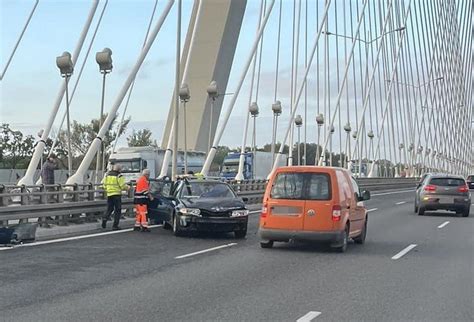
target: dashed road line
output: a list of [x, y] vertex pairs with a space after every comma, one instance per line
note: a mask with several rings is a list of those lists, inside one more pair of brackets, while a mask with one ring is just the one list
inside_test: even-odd
[[443, 223], [436, 228], [441, 229], [448, 225], [450, 222], [451, 221], [447, 221]]
[[[85, 235], [70, 237], [55, 239], [24, 244], [16, 245], [9, 247], [0, 247], [0, 251], [13, 249], [23, 247], [31, 247], [49, 244], [61, 243], [62, 242], [78, 240], [91, 238], [111, 235], [134, 231], [132, 227], [129, 229], [124, 229], [115, 231], [111, 231]], [[148, 227], [151, 228], [161, 227], [163, 225], [152, 225]]]
[[321, 312], [315, 311], [310, 311], [305, 315], [298, 319], [297, 322], [307, 322], [311, 321], [321, 314]]
[[416, 247], [417, 247], [417, 244], [411, 244], [401, 251], [394, 256], [393, 255], [392, 260], [397, 260], [404, 256], [405, 255], [409, 252]]
[[231, 247], [237, 245], [237, 243], [229, 243], [231, 244], [227, 244], [211, 248], [195, 252], [175, 257], [175, 259], [181, 259], [197, 255], [225, 248]]
[[368, 213], [371, 212], [378, 210], [378, 208], [371, 208], [373, 209], [368, 209], [367, 211]]
[[386, 192], [382, 193], [378, 193], [370, 194], [373, 196], [380, 196], [394, 194], [398, 194], [410, 192], [414, 192], [414, 190], [412, 189], [410, 190], [394, 191]]
[[396, 205], [401, 205], [406, 203], [406, 201], [400, 201], [402, 202], [397, 202]]

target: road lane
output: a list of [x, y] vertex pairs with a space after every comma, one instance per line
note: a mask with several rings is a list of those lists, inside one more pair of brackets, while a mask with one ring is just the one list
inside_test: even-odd
[[[359, 318], [369, 320], [408, 319], [406, 313], [394, 308], [402, 302], [410, 307], [416, 318], [436, 317], [430, 311], [445, 316], [471, 317], [472, 313], [463, 298], [472, 286], [468, 279], [457, 296], [444, 283], [460, 284], [458, 279], [469, 277], [469, 263], [472, 259], [472, 217], [466, 218], [449, 217], [451, 224], [442, 230], [436, 229], [444, 215], [414, 216], [411, 203], [393, 207], [393, 202], [400, 199], [387, 194], [368, 201], [368, 207], [376, 207], [381, 210], [369, 214], [369, 230], [366, 246], [351, 244], [346, 254], [335, 254], [324, 247], [292, 243], [276, 245], [275, 249], [265, 250], [258, 247], [257, 229], [258, 215], [251, 216], [248, 237], [233, 247], [178, 260], [173, 257], [237, 241], [229, 235], [219, 235], [202, 238], [175, 238], [167, 231], [159, 229], [149, 234], [131, 233], [70, 242], [0, 253], [0, 282], [0, 310], [6, 318], [58, 320], [100, 319], [119, 320], [135, 319], [137, 310], [141, 311], [144, 320], [216, 319], [231, 320], [296, 320], [307, 312], [317, 310], [325, 313], [316, 320], [343, 320]], [[430, 285], [438, 283], [450, 292], [452, 307], [445, 308], [445, 314], [428, 301], [422, 309], [416, 309], [417, 296], [431, 297], [420, 282]], [[451, 270], [446, 281], [441, 282], [439, 277], [429, 275], [438, 257], [442, 259], [444, 253], [450, 253], [450, 261], [461, 265], [449, 265]], [[393, 262], [390, 257], [411, 242], [420, 245], [414, 253]], [[15, 260], [19, 264], [14, 269], [4, 264]], [[466, 238], [464, 247], [456, 247], [461, 238]], [[411, 276], [424, 272], [419, 281]], [[345, 310], [338, 309], [337, 303], [344, 303]], [[440, 238], [446, 244], [436, 245]], [[456, 305], [456, 299], [465, 306]], [[425, 260], [424, 253], [431, 255]], [[444, 294], [436, 296], [446, 299]], [[415, 301], [410, 305], [403, 302]], [[412, 198], [408, 192], [406, 199]]]

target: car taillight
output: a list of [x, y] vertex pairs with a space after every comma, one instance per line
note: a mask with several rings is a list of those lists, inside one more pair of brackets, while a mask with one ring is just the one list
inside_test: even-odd
[[460, 186], [458, 189], [458, 191], [464, 193], [469, 192], [469, 189], [467, 185], [463, 185], [465, 186]]
[[333, 206], [332, 215], [332, 220], [335, 221], [340, 221], [341, 219], [341, 206], [339, 205], [335, 205]]
[[434, 185], [426, 185], [424, 188], [425, 191], [432, 192], [436, 191], [436, 186]]
[[264, 204], [261, 211], [261, 218], [266, 218], [268, 214], [268, 208], [267, 204]]

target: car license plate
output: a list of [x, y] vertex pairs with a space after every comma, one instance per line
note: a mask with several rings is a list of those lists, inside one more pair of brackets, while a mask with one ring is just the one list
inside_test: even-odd
[[452, 203], [452, 199], [448, 197], [443, 197], [439, 199], [439, 203], [444, 204], [448, 204]]

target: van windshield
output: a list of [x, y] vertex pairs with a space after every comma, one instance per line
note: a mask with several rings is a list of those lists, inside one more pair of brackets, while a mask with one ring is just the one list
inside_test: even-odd
[[330, 200], [331, 198], [329, 177], [327, 174], [317, 173], [279, 173], [276, 178], [271, 191], [271, 199], [284, 199], [307, 200]]

